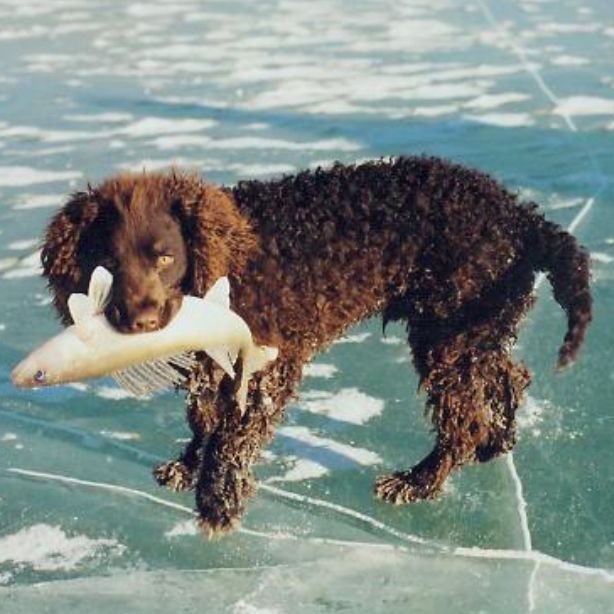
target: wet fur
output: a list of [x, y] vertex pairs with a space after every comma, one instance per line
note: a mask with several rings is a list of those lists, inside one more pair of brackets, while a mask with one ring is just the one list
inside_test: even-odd
[[526, 368], [510, 356], [519, 323], [533, 301], [532, 290], [536, 271], [547, 271], [556, 298], [568, 315], [568, 331], [559, 353], [560, 368], [574, 360], [591, 318], [588, 259], [573, 237], [543, 218], [532, 203], [521, 203], [488, 175], [435, 158], [404, 157], [299, 173], [274, 182], [245, 181], [232, 188], [213, 187], [192, 174], [125, 175], [74, 195], [49, 225], [42, 256], [44, 269], [64, 323], [70, 321], [65, 302], [71, 292], [82, 291], [100, 254], [105, 251], [103, 227], [113, 224], [112, 204], [120, 191], [137, 209], [169, 211], [181, 228], [189, 258], [181, 292], [202, 295], [220, 275], [230, 276], [232, 306], [249, 323], [257, 342], [280, 347], [279, 360], [252, 379], [247, 411], [242, 417], [235, 404], [233, 384], [205, 356], [192, 374], [187, 395], [187, 418], [194, 437], [179, 458], [155, 469], [157, 481], [175, 489], [194, 488], [201, 527], [210, 535], [236, 527], [254, 487], [252, 468], [264, 445], [271, 439], [289, 400], [297, 393], [304, 364], [353, 325], [370, 316], [381, 315], [385, 323], [399, 319], [407, 325], [408, 340], [433, 421], [436, 442], [430, 454], [411, 469], [378, 478], [374, 492], [383, 499], [398, 504], [437, 496], [451, 470], [466, 463], [486, 461], [511, 449], [516, 441], [515, 412], [531, 379]]

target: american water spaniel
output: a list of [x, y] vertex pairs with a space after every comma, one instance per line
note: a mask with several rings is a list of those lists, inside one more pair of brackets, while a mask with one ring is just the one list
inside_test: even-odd
[[571, 235], [539, 214], [534, 203], [521, 201], [488, 175], [434, 157], [401, 157], [351, 165], [336, 164], [271, 181], [242, 181], [233, 187], [218, 187], [183, 172], [123, 174], [73, 194], [49, 224], [42, 252], [43, 269], [63, 323], [70, 323], [66, 300], [72, 292], [85, 292], [92, 270], [101, 263], [112, 271], [115, 279], [107, 316], [118, 329], [133, 334], [165, 326], [179, 308], [183, 294], [202, 296], [220, 276], [228, 276], [231, 286], [231, 307], [247, 321], [258, 343], [279, 347], [278, 359], [251, 379], [246, 413], [237, 410], [234, 384], [204, 353], [190, 375], [186, 391], [188, 421], [193, 437], [179, 457], [154, 469], [157, 481], [177, 490], [194, 489], [200, 525], [209, 536], [235, 528], [254, 489], [253, 466], [298, 389], [304, 365], [353, 325], [372, 316], [403, 323], [434, 426], [435, 442], [432, 451], [412, 468], [380, 477], [375, 484], [375, 495], [396, 504], [437, 497], [452, 469], [468, 463], [483, 462], [512, 449], [516, 438], [515, 413], [530, 382], [529, 371], [510, 356], [520, 320], [532, 304], [535, 272], [546, 271], [556, 299], [567, 314], [568, 329], [557, 358], [560, 369], [574, 361], [591, 319], [588, 256]]

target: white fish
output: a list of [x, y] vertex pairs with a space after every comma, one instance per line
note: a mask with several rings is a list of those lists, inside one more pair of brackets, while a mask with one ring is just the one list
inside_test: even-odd
[[277, 348], [255, 345], [249, 327], [241, 317], [229, 308], [229, 283], [226, 277], [220, 278], [203, 298], [184, 296], [181, 308], [168, 325], [160, 330], [136, 334], [123, 334], [116, 331], [109, 323], [104, 314], [113, 279], [111, 273], [102, 267], [97, 267], [91, 277], [87, 295], [75, 293], [69, 297], [68, 308], [75, 323], [36, 349], [13, 369], [11, 376], [15, 386], [30, 388], [55, 385], [111, 374], [121, 385], [139, 396], [186, 382], [185, 374], [175, 369], [173, 365], [189, 369], [195, 362], [193, 351], [204, 351], [223, 368], [228, 375], [235, 378], [234, 363], [240, 357], [242, 362], [241, 380], [237, 395], [240, 408], [244, 412], [249, 377], [277, 357]]

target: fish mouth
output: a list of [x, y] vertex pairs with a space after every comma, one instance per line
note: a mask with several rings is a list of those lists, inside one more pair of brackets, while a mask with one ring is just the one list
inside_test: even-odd
[[11, 372], [11, 380], [14, 386], [19, 387], [26, 387], [28, 379], [24, 368], [23, 361], [15, 366]]
[[14, 367], [11, 373], [11, 381], [16, 387], [23, 388], [30, 388], [44, 385], [46, 381], [46, 374], [43, 370], [38, 370], [33, 374], [26, 361], [22, 361]]
[[38, 388], [50, 386], [55, 384], [56, 375], [52, 375], [45, 369], [34, 362], [30, 355], [16, 365], [12, 370], [10, 375], [12, 384], [19, 388]]

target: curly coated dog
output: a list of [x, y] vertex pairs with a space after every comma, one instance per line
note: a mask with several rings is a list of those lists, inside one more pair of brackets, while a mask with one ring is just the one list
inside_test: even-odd
[[190, 375], [187, 394], [187, 418], [194, 436], [179, 458], [154, 469], [156, 480], [174, 489], [195, 489], [200, 525], [207, 535], [227, 531], [237, 524], [254, 489], [252, 467], [299, 386], [304, 365], [351, 326], [370, 316], [381, 315], [384, 322], [403, 320], [422, 388], [426, 392], [436, 434], [434, 449], [413, 468], [378, 478], [374, 489], [378, 497], [395, 504], [436, 497], [453, 468], [476, 461], [484, 462], [511, 449], [515, 442], [515, 412], [531, 379], [527, 369], [510, 356], [520, 320], [532, 303], [535, 272], [546, 271], [556, 299], [568, 316], [568, 330], [557, 361], [562, 369], [575, 358], [591, 319], [588, 256], [571, 235], [538, 214], [534, 203], [519, 203], [516, 197], [487, 175], [432, 157], [401, 157], [308, 171], [274, 181], [242, 181], [232, 188], [216, 187], [183, 173], [120, 175], [72, 196], [49, 224], [42, 253], [43, 268], [64, 323], [71, 322], [66, 303], [69, 293], [84, 292], [95, 265], [105, 264], [116, 277], [108, 317], [118, 329], [135, 333], [164, 326], [179, 308], [183, 294], [203, 295], [220, 276], [227, 275], [231, 283], [231, 305], [249, 324], [258, 343], [279, 347], [279, 358], [251, 381], [246, 414], [237, 411], [233, 382], [204, 355]]

